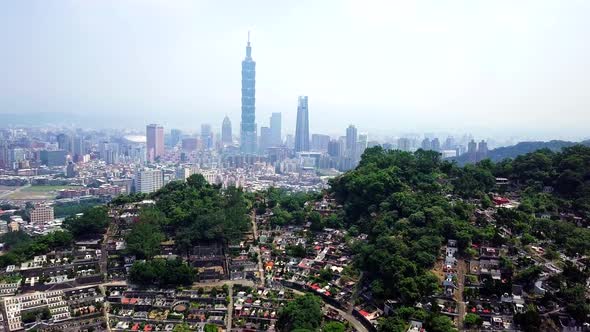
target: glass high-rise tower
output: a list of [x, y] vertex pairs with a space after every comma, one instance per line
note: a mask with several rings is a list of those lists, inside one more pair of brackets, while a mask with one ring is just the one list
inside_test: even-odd
[[242, 153], [253, 154], [257, 152], [256, 144], [257, 140], [257, 131], [255, 119], [255, 68], [256, 64], [251, 55], [251, 48], [249, 34], [248, 32], [248, 40], [246, 48], [246, 56], [242, 63], [242, 87], [241, 91], [242, 95], [241, 104], [242, 105], [241, 122], [240, 141]]
[[272, 113], [270, 120], [271, 138], [271, 143], [273, 146], [277, 146], [282, 145], [281, 124], [281, 117], [282, 119], [281, 113], [275, 112], [276, 113]]
[[228, 116], [225, 116], [222, 123], [222, 143], [225, 144], [231, 144], [232, 142], [232, 127], [231, 122]]
[[308, 100], [308, 96], [300, 96], [298, 100], [297, 119], [296, 123], [295, 142], [295, 152], [310, 151], [309, 132], [309, 123]]
[[358, 140], [356, 127], [354, 125], [350, 125], [346, 130], [346, 147], [345, 145], [347, 157], [354, 158], [356, 157], [357, 145], [357, 140]]

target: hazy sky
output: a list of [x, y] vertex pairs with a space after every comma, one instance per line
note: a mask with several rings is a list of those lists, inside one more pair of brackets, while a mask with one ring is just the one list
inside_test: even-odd
[[257, 63], [256, 119], [259, 126], [266, 125], [271, 112], [283, 112], [283, 127], [293, 130], [298, 95], [309, 95], [310, 132], [342, 133], [349, 123], [355, 123], [360, 131], [387, 133], [438, 131], [497, 132], [516, 135], [531, 133], [556, 137], [589, 137], [590, 122], [590, 1], [560, 0], [429, 1], [359, 0], [262, 1], [88, 0], [18, 0], [0, 2], [0, 113], [35, 112], [71, 112], [92, 118], [113, 119], [113, 126], [137, 126], [157, 121], [168, 127], [198, 130], [203, 121], [219, 128], [224, 115], [229, 115], [237, 133], [240, 119], [240, 65], [245, 53], [247, 31], [251, 30], [254, 59]]

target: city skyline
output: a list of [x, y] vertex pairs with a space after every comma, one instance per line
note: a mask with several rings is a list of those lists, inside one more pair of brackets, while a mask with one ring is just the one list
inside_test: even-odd
[[[60, 122], [139, 128], [149, 121], [187, 130], [190, 123], [216, 123], [226, 114], [238, 125], [240, 116], [239, 85], [237, 54], [247, 30], [251, 29], [256, 39], [257, 57], [262, 65], [258, 69], [256, 114], [264, 120], [274, 112], [281, 112], [286, 120], [296, 118], [289, 101], [303, 92], [313, 98], [315, 111], [310, 116], [310, 133], [339, 131], [350, 122], [367, 131], [381, 135], [409, 132], [449, 131], [543, 139], [562, 138], [579, 140], [588, 137], [584, 125], [588, 119], [588, 98], [583, 92], [587, 83], [587, 49], [579, 48], [588, 5], [581, 2], [527, 2], [514, 6], [506, 2], [459, 7], [451, 4], [434, 6], [458, 22], [436, 17], [433, 21], [427, 5], [376, 1], [364, 6], [354, 1], [313, 6], [309, 4], [266, 6], [262, 11], [257, 4], [233, 8], [227, 18], [213, 22], [194, 19], [221, 11], [215, 5], [201, 6], [181, 1], [172, 5], [157, 1], [147, 4], [117, 4], [117, 12], [124, 20], [115, 19], [107, 9], [109, 0], [99, 4], [73, 3], [35, 3], [33, 7], [25, 1], [5, 6], [2, 31], [19, 31], [30, 36], [28, 44], [10, 35], [2, 60], [9, 64], [0, 91], [1, 114], [51, 113], [68, 114]], [[23, 26], [19, 16], [35, 14], [34, 9], [49, 15], [47, 20], [35, 20], [33, 26]], [[274, 31], [268, 12], [289, 13], [285, 22]], [[109, 23], [108, 32], [80, 22], [72, 17]], [[333, 11], [334, 28], [320, 28], [321, 19], [329, 10]], [[167, 26], [156, 32], [148, 24], [155, 14]], [[111, 43], [119, 51], [107, 56], [99, 47]], [[308, 13], [309, 27], [299, 27], [297, 18]], [[285, 120], [284, 132], [294, 132], [294, 123]], [[321, 36], [334, 38], [335, 43], [321, 45]], [[377, 40], [391, 35], [393, 47]], [[395, 23], [384, 20], [386, 13], [400, 19]], [[355, 59], [361, 65], [349, 67], [347, 59]], [[62, 59], [60, 50], [67, 48], [72, 53]], [[122, 21], [129, 22], [135, 29], [125, 28]], [[472, 24], [468, 33], [461, 24]], [[153, 50], [153, 42], [164, 44]], [[210, 24], [212, 28], [202, 29], [203, 24]], [[104, 34], [119, 29], [119, 34]], [[69, 13], [70, 19], [58, 20]]]

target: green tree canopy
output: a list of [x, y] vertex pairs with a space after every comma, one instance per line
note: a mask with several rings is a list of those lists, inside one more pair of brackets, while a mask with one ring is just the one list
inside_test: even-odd
[[93, 207], [84, 211], [82, 215], [71, 216], [66, 218], [63, 224], [65, 228], [71, 232], [76, 239], [87, 238], [91, 238], [104, 233], [108, 225], [109, 220], [106, 206], [100, 206], [96, 207]]
[[141, 211], [138, 222], [133, 225], [130, 233], [126, 236], [127, 245], [127, 249], [131, 254], [135, 255], [139, 258], [151, 258], [158, 254], [160, 250], [160, 245], [165, 237], [160, 228], [160, 223], [165, 223], [164, 221], [166, 218], [163, 213], [155, 209], [145, 209]]
[[318, 297], [310, 294], [305, 294], [305, 295], [298, 297], [293, 301], [290, 302], [280, 311], [277, 323], [277, 327], [278, 331], [292, 331], [298, 329], [304, 329], [312, 331], [317, 331], [319, 328], [322, 320], [321, 301]]
[[345, 325], [339, 322], [328, 322], [322, 327], [322, 331], [325, 332], [344, 332], [346, 328], [345, 329]]
[[170, 259], [154, 259], [143, 262], [139, 261], [135, 262], [132, 266], [129, 273], [129, 278], [132, 283], [143, 286], [175, 287], [181, 285], [191, 285], [194, 281], [196, 277], [195, 270], [179, 259], [174, 260]]

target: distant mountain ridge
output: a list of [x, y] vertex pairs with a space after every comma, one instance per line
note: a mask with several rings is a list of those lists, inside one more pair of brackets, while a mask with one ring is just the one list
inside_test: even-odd
[[[583, 145], [590, 146], [590, 140], [587, 140], [579, 142], [575, 142], [559, 140], [554, 140], [546, 142], [540, 141], [520, 142], [515, 145], [493, 149], [488, 152], [488, 158], [494, 162], [498, 162], [509, 158], [513, 159], [520, 155], [526, 154], [537, 150], [546, 148], [556, 152], [560, 151], [564, 148], [580, 144]], [[456, 161], [461, 165], [468, 163], [469, 159], [467, 153], [451, 159]]]

